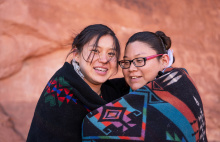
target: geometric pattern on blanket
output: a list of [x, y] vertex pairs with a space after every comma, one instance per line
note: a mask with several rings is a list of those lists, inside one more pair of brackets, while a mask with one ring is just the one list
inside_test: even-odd
[[[102, 136], [98, 136], [97, 139], [120, 139], [139, 140], [143, 140], [145, 136], [146, 113], [147, 109], [146, 110], [147, 103], [145, 97], [148, 97], [142, 92], [140, 92], [134, 95], [144, 98], [142, 102], [140, 102], [140, 107], [142, 107], [142, 109], [136, 109], [131, 106], [123, 97], [116, 101], [111, 102], [104, 106], [99, 108], [95, 111], [91, 112], [87, 115], [87, 119], [93, 123], [103, 134]], [[116, 129], [122, 133], [126, 132], [129, 129], [137, 125], [141, 126], [143, 127], [137, 127], [139, 128], [137, 131], [141, 132], [141, 135], [133, 136], [128, 136], [124, 135], [118, 136], [114, 136], [114, 132], [111, 131], [115, 129]], [[132, 123], [132, 119], [142, 119], [137, 123]], [[84, 139], [89, 139], [94, 137], [87, 136], [89, 137], [84, 137]]]
[[[82, 137], [84, 142], [95, 142], [111, 139], [109, 140], [115, 141], [119, 140], [128, 141], [148, 141], [150, 129], [148, 128], [150, 127], [147, 121], [151, 116], [147, 116], [148, 113], [153, 110], [161, 114], [158, 116], [164, 116], [164, 121], [166, 126], [169, 125], [176, 129], [171, 129], [165, 128], [164, 133], [165, 137], [164, 141], [171, 141], [194, 142], [199, 140], [198, 124], [197, 120], [192, 112], [188, 106], [178, 98], [168, 92], [163, 90], [164, 86], [162, 87], [154, 81], [149, 84], [139, 89], [124, 96], [119, 99], [105, 105], [89, 113], [84, 120], [83, 129], [85, 128], [91, 131], [83, 131]], [[183, 77], [175, 72], [164, 77], [165, 86], [173, 84], [179, 81]], [[160, 129], [160, 126], [157, 127]]]
[[[46, 88], [45, 88], [46, 90], [44, 94], [45, 98], [45, 103], [50, 103], [50, 106], [55, 106], [58, 102], [59, 107], [66, 101], [67, 105], [70, 101], [72, 101], [76, 104], [78, 103], [78, 99], [76, 98], [74, 98], [73, 92], [71, 90], [73, 89], [69, 83], [62, 77], [54, 78], [56, 79], [51, 79], [47, 84]], [[87, 106], [83, 105], [87, 110], [89, 113], [90, 111]], [[57, 97], [57, 102], [56, 100]]]

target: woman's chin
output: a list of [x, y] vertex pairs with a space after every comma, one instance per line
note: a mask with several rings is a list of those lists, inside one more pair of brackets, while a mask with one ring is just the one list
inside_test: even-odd
[[139, 89], [143, 86], [134, 86], [130, 88], [133, 90], [134, 91]]

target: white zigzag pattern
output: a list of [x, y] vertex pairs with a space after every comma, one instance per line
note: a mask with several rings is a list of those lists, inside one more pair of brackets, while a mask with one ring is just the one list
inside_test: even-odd
[[165, 82], [169, 80], [171, 80], [167, 85], [167, 86], [172, 84], [178, 81], [182, 76], [183, 75], [180, 75], [176, 77], [175, 77], [178, 72], [174, 72], [170, 74], [164, 79], [163, 83], [164, 82]]
[[167, 86], [172, 84], [178, 81], [182, 76], [183, 75], [180, 75], [176, 77], [171, 80], [167, 85]]

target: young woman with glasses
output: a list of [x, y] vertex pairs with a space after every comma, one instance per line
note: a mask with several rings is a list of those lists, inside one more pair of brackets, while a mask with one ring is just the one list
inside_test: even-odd
[[29, 132], [27, 142], [81, 142], [81, 125], [83, 119], [87, 113], [115, 99], [120, 97], [120, 92], [118, 92], [108, 80], [112, 76], [117, 73], [117, 63], [120, 53], [120, 48], [118, 40], [115, 34], [111, 29], [104, 25], [97, 24], [95, 25], [91, 25], [82, 30], [74, 39], [72, 44], [72, 48], [68, 56], [71, 55], [73, 59], [71, 63], [65, 62], [63, 66], [52, 77], [47, 84], [39, 100], [37, 105]]
[[162, 31], [157, 31], [156, 33], [148, 32], [139, 32], [130, 37], [126, 45], [123, 60], [119, 61], [119, 65], [121, 66], [125, 80], [130, 87], [130, 93], [91, 112], [85, 117], [83, 125], [83, 141], [94, 141], [98, 142], [103, 141], [125, 141], [136, 141], [140, 142], [143, 141], [152, 142], [179, 141], [190, 142], [207, 141], [205, 120], [201, 98], [192, 80], [185, 69], [181, 68], [173, 68], [170, 66], [174, 63], [174, 58], [171, 49], [170, 51], [171, 41]]

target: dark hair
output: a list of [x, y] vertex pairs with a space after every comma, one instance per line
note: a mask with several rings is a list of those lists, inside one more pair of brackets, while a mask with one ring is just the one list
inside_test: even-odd
[[110, 28], [105, 25], [99, 24], [93, 24], [95, 25], [90, 25], [85, 28], [75, 37], [73, 41], [71, 50], [70, 51], [67, 56], [67, 57], [77, 49], [79, 50], [77, 51], [81, 53], [84, 45], [86, 44], [96, 36], [97, 36], [94, 46], [95, 49], [97, 45], [99, 40], [102, 36], [108, 35], [112, 36], [112, 37], [114, 41], [114, 48], [116, 51], [116, 56], [117, 60], [119, 60], [120, 52], [120, 47], [119, 42], [115, 34]]
[[[164, 32], [160, 31], [158, 31], [155, 33], [147, 31], [143, 31], [145, 32], [140, 32], [136, 33], [130, 37], [126, 44], [126, 48], [128, 44], [133, 42], [138, 41], [143, 42], [151, 46], [151, 48], [155, 50], [157, 54], [166, 54], [168, 49], [170, 49], [171, 45], [171, 41], [170, 37], [166, 36]], [[162, 56], [158, 57], [158, 60], [160, 57]]]

